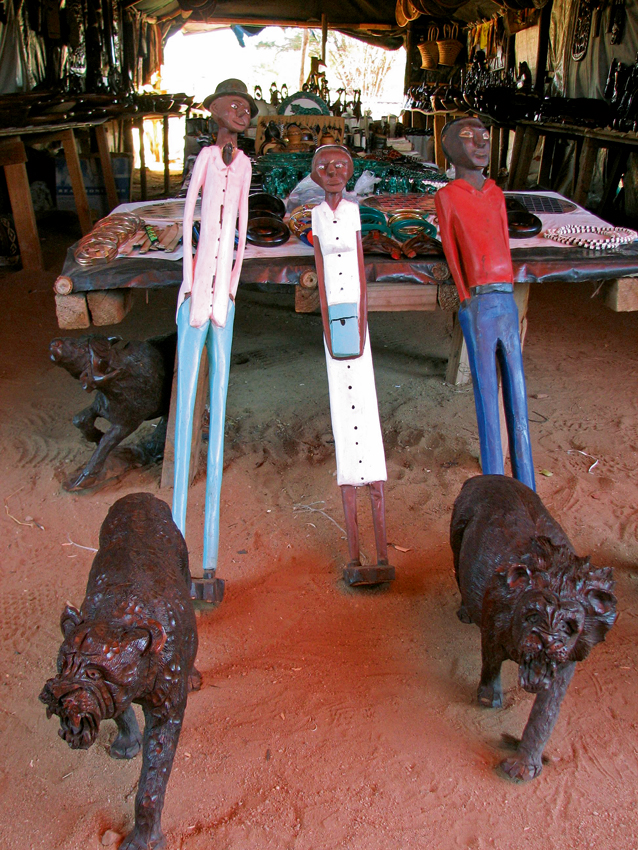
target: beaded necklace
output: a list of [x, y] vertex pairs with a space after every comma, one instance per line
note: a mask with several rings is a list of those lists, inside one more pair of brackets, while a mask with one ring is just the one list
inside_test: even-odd
[[606, 250], [638, 240], [638, 232], [627, 228], [594, 226], [595, 225], [566, 225], [556, 228], [549, 228], [543, 233], [544, 237], [567, 245], [586, 248], [592, 250]]

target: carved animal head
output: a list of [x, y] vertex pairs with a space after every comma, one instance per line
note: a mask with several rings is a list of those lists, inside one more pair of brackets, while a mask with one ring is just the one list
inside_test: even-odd
[[73, 748], [88, 749], [96, 739], [101, 721], [121, 714], [133, 700], [151, 688], [155, 677], [158, 658], [166, 640], [166, 635], [161, 625], [153, 620], [131, 627], [105, 622], [85, 622], [79, 610], [67, 604], [61, 619], [61, 627], [64, 638], [58, 657], [58, 675], [47, 681], [39, 697], [47, 707], [47, 718], [54, 714], [60, 717], [59, 735]]
[[96, 375], [98, 379], [112, 369], [113, 349], [121, 339], [120, 337], [108, 337], [97, 335], [74, 337], [55, 338], [49, 344], [50, 359], [56, 364], [63, 367], [73, 377], [80, 380], [84, 389], [90, 392], [98, 387], [93, 384], [93, 376]]
[[502, 598], [507, 597], [512, 616], [512, 636], [516, 651], [515, 659], [519, 664], [519, 682], [524, 689], [534, 692], [546, 689], [551, 683], [558, 665], [571, 661], [582, 661], [594, 645], [602, 641], [616, 619], [616, 598], [612, 592], [614, 585], [611, 568], [592, 568], [589, 558], [579, 558], [566, 545], [555, 546], [548, 538], [538, 538], [521, 563], [500, 566], [497, 571]]

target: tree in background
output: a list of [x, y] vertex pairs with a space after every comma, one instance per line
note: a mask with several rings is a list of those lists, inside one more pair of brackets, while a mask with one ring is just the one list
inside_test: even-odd
[[335, 31], [328, 33], [327, 48], [327, 74], [332, 90], [343, 87], [350, 96], [354, 90], [361, 90], [362, 102], [384, 100], [399, 100], [403, 91], [386, 91], [388, 81], [391, 77], [391, 73], [400, 64], [400, 73], [403, 74], [404, 50], [392, 51], [370, 45]]
[[[350, 99], [355, 90], [360, 90], [364, 105], [378, 101], [399, 102], [403, 99], [403, 80], [405, 61], [405, 50], [392, 51], [370, 45], [335, 31], [330, 31], [328, 35], [326, 73], [332, 99], [336, 100], [338, 88], [346, 88], [346, 98]], [[290, 93], [294, 93], [292, 88], [299, 83], [299, 89], [307, 78], [310, 66], [310, 56], [321, 56], [321, 31], [312, 29], [303, 30], [286, 28], [284, 40], [260, 41], [260, 48], [266, 48], [263, 62], [254, 69], [262, 74], [287, 83]], [[282, 80], [278, 67], [278, 58], [289, 57], [291, 53], [298, 53], [300, 63], [299, 80]]]

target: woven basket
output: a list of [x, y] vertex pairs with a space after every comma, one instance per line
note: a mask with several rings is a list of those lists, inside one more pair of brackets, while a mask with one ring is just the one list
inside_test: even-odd
[[446, 66], [450, 66], [454, 65], [457, 58], [463, 47], [463, 43], [457, 39], [458, 29], [456, 25], [452, 26], [446, 25], [444, 28], [444, 38], [437, 41], [439, 57], [439, 64]]
[[421, 11], [415, 7], [411, 0], [397, 0], [395, 10], [395, 14], [397, 22], [400, 27], [405, 27], [407, 23], [416, 19], [421, 15]]
[[418, 44], [418, 48], [421, 55], [422, 61], [421, 68], [431, 70], [436, 69], [439, 62], [439, 51], [437, 39], [438, 37], [438, 29], [432, 26], [428, 32], [428, 39]]

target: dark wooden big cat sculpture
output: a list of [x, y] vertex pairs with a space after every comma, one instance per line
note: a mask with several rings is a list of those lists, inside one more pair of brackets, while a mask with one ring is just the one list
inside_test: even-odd
[[516, 755], [503, 761], [500, 766], [511, 779], [530, 780], [542, 771], [541, 755], [557, 720], [562, 700], [575, 670], [576, 662], [584, 660], [593, 646], [602, 641], [616, 619], [616, 601], [611, 568], [593, 568], [588, 558], [577, 557], [567, 536], [533, 491], [517, 480], [499, 475], [486, 475], [468, 479], [455, 503], [451, 525], [451, 538], [456, 576], [463, 602], [457, 616], [464, 622], [477, 624], [481, 627], [482, 669], [478, 692], [479, 703], [490, 708], [502, 706], [500, 672], [503, 661], [510, 659], [519, 664], [519, 683], [524, 689], [537, 695]]
[[[189, 595], [190, 579], [187, 548], [166, 504], [146, 492], [124, 496], [112, 506], [100, 530], [100, 547], [90, 571], [85, 600], [79, 610], [67, 604], [60, 621], [64, 639], [59, 652], [57, 676], [47, 681], [39, 697], [47, 707], [47, 714], [60, 716], [60, 736], [74, 749], [88, 749], [96, 740], [101, 720], [114, 719], [119, 732], [110, 748], [111, 757], [132, 759], [142, 748], [143, 760], [135, 804], [135, 826], [120, 846], [120, 850], [159, 850], [166, 846], [160, 824], [165, 792], [180, 734], [189, 688], [198, 689], [202, 678], [193, 666], [198, 646], [194, 609]], [[132, 706], [134, 702], [142, 706], [145, 722], [143, 739]]]

